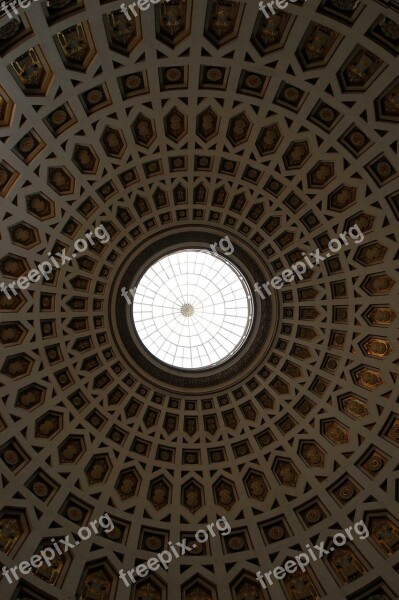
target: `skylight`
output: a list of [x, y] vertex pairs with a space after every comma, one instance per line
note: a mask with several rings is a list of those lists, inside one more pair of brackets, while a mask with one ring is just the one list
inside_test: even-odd
[[225, 361], [238, 351], [248, 336], [253, 317], [253, 301], [248, 285], [243, 276], [233, 264], [222, 256], [216, 255], [209, 251], [192, 249], [175, 252], [160, 259], [147, 270], [140, 280], [135, 293], [133, 305], [133, 320], [140, 339], [149, 352], [161, 361], [174, 367], [185, 369], [201, 369], [215, 366]]

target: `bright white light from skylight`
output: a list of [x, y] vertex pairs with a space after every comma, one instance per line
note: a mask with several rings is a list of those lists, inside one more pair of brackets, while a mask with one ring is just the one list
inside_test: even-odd
[[243, 277], [233, 264], [224, 257], [202, 250], [184, 250], [165, 256], [150, 267], [142, 277], [137, 287], [133, 303], [133, 319], [138, 334], [145, 347], [158, 359], [177, 368], [190, 369], [199, 369], [214, 366], [230, 358], [241, 346], [247, 337], [252, 324], [253, 314], [253, 300], [247, 284]]

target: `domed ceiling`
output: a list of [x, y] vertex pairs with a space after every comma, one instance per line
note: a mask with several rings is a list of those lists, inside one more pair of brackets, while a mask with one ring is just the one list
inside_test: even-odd
[[[107, 511], [117, 526], [70, 551], [52, 568], [23, 576], [11, 586], [2, 576], [0, 594], [4, 600], [296, 600], [305, 599], [396, 600], [399, 581], [398, 447], [399, 443], [396, 262], [398, 226], [399, 17], [397, 1], [319, 0], [297, 1], [268, 21], [258, 10], [258, 3], [223, 0], [170, 0], [153, 6], [129, 22], [119, 10], [119, 3], [93, 0], [50, 0], [19, 9], [19, 18], [0, 20], [0, 148], [1, 280], [8, 284], [57, 252], [70, 251], [75, 241], [103, 223], [112, 238], [108, 244], [96, 244], [50, 276], [9, 298], [0, 292], [1, 389], [0, 452], [1, 489], [0, 561], [9, 568]], [[145, 268], [167, 252], [185, 248], [207, 248], [227, 235], [235, 250], [231, 257], [251, 284], [267, 281], [316, 248], [325, 253], [329, 241], [357, 224], [365, 236], [362, 245], [353, 243], [263, 300], [255, 294], [255, 323], [247, 342], [232, 361], [208, 371], [188, 374], [159, 364], [140, 346], [131, 323], [131, 308], [119, 291], [136, 285]], [[350, 541], [344, 548], [264, 590], [254, 576], [282, 564], [308, 544], [328, 543], [334, 534], [363, 519], [371, 532], [367, 539]], [[228, 537], [217, 536], [128, 589], [118, 577], [120, 568], [128, 570], [169, 546], [168, 541], [193, 540], [194, 532], [224, 515], [233, 529]]]

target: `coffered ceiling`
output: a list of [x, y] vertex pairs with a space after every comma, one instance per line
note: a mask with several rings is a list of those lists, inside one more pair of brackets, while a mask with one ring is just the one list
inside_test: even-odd
[[[214, 600], [397, 599], [399, 560], [398, 481], [399, 411], [397, 403], [398, 352], [395, 337], [397, 320], [398, 152], [399, 90], [398, 69], [399, 15], [393, 2], [342, 0], [300, 0], [268, 21], [258, 11], [258, 3], [223, 0], [172, 0], [155, 5], [129, 22], [118, 10], [118, 1], [49, 0], [30, 4], [15, 20], [0, 20], [0, 281], [11, 282], [102, 223], [111, 235], [110, 244], [97, 244], [53, 274], [48, 282], [35, 283], [10, 300], [0, 293], [1, 385], [0, 389], [1, 563], [10, 567], [37, 552], [53, 537], [62, 537], [107, 511], [117, 526], [112, 533], [99, 535], [62, 557], [57, 566], [22, 578], [14, 587], [1, 578], [0, 593], [5, 600]], [[156, 364], [138, 345], [120, 287], [135, 283], [142, 267], [169, 250], [195, 245], [205, 247], [228, 234], [236, 249], [234, 257], [250, 281], [266, 281], [318, 247], [324, 253], [329, 240], [357, 224], [366, 237], [362, 245], [350, 244], [298, 281], [286, 285], [264, 302], [257, 296], [257, 319], [252, 339], [232, 364], [190, 379]], [[278, 566], [308, 543], [317, 543], [364, 518], [371, 537], [348, 544], [338, 553], [262, 591], [253, 574]], [[234, 529], [229, 537], [213, 539], [129, 590], [118, 578], [119, 569], [129, 569], [167, 547], [168, 541], [192, 540], [196, 529], [225, 515]]]

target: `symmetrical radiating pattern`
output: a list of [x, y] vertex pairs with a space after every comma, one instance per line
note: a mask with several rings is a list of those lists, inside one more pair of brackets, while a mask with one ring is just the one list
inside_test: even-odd
[[244, 279], [227, 259], [220, 258], [207, 251], [186, 250], [171, 254], [161, 259], [148, 269], [140, 281], [135, 294], [133, 306], [133, 316], [135, 325], [140, 338], [148, 350], [159, 359], [173, 366], [188, 369], [201, 368], [215, 365], [227, 359], [238, 350], [247, 337], [253, 317], [253, 304], [249, 288]]
[[[398, 229], [399, 17], [397, 0], [298, 0], [267, 20], [259, 13], [257, 0], [161, 0], [129, 22], [119, 10], [119, 0], [49, 0], [18, 7], [20, 17], [0, 20], [0, 280], [9, 283], [64, 249], [70, 256], [74, 242], [103, 222], [112, 238], [109, 244], [96, 244], [44, 280], [32, 284], [10, 299], [0, 292], [0, 561], [10, 568], [107, 511], [117, 527], [75, 548], [48, 567], [35, 568], [12, 586], [1, 578], [0, 599], [4, 600], [397, 600], [399, 587], [398, 354]], [[195, 380], [195, 370], [179, 372], [172, 386], [160, 378], [163, 371], [178, 372], [153, 358], [148, 369], [136, 357], [145, 352], [134, 331], [131, 308], [121, 296], [121, 283], [135, 285], [143, 269], [176, 248], [172, 238], [186, 235], [184, 248], [215, 243], [227, 235], [236, 249], [230, 258], [253, 284], [246, 266], [256, 265], [265, 282], [303, 258], [302, 252], [328, 253], [328, 241], [357, 223], [365, 242], [349, 245], [271, 295], [268, 327], [258, 321], [260, 297], [254, 294], [255, 322], [246, 344], [227, 362], [201, 374], [204, 386], [183, 387], [181, 380]], [[362, 518], [370, 529], [369, 539], [357, 540], [263, 590], [254, 574], [280, 566], [310, 544], [330, 544], [332, 536]], [[117, 576], [185, 537], [190, 545], [195, 531], [224, 514], [232, 525], [231, 536], [218, 536], [127, 588]], [[266, 339], [257, 356], [242, 367], [254, 334]], [[133, 351], [117, 333], [123, 318]], [[206, 373], [227, 373], [220, 383]], [[239, 262], [240, 249], [249, 255], [247, 263]]]

